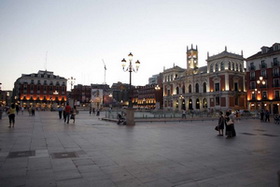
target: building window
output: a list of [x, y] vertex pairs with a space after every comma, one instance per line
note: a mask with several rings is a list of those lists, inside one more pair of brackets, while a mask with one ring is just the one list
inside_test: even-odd
[[273, 87], [279, 87], [280, 86], [279, 81], [279, 79], [273, 79]]
[[280, 99], [280, 92], [279, 91], [275, 91], [274, 96], [275, 99]]
[[232, 70], [235, 71], [235, 65], [236, 64], [232, 63]]
[[242, 64], [240, 64], [240, 72], [243, 72]]
[[279, 63], [277, 57], [275, 58], [273, 58], [273, 66], [279, 66]]
[[264, 69], [265, 70], [261, 70], [261, 77], [262, 75], [265, 79], [266, 75], [266, 70]]
[[189, 93], [192, 93], [192, 88], [190, 84], [189, 87]]
[[256, 87], [256, 82], [255, 81], [251, 81], [250, 84], [250, 89], [255, 89]]
[[260, 67], [261, 66], [260, 68], [266, 68], [267, 66], [264, 59], [263, 61], [262, 59], [261, 63]]
[[222, 72], [225, 68], [224, 67], [224, 62], [221, 62], [221, 70]]
[[215, 72], [218, 72], [218, 63], [216, 63], [215, 66]]
[[179, 87], [176, 87], [176, 93], [178, 96], [179, 92]]
[[216, 102], [216, 105], [220, 105], [220, 98], [218, 97], [215, 98]]
[[203, 86], [203, 91], [205, 94], [207, 90], [206, 86], [206, 83], [204, 81]]
[[273, 68], [273, 77], [278, 77], [279, 75], [279, 68]]
[[254, 62], [251, 62], [250, 65], [250, 69], [249, 67], [250, 70], [255, 71], [255, 67]]
[[219, 84], [220, 83], [215, 83], [215, 91], [220, 91]]
[[196, 93], [199, 93], [199, 84], [197, 82], [195, 88], [196, 86]]
[[210, 72], [213, 72], [213, 65], [211, 63], [210, 68]]
[[256, 72], [252, 71], [250, 73], [250, 80], [255, 80], [255, 73]]
[[185, 94], [185, 85], [183, 85], [182, 89], [182, 93]]
[[236, 81], [234, 84], [234, 90], [237, 91], [238, 91], [238, 83]]
[[231, 70], [231, 62], [229, 62], [228, 65], [228, 70]]

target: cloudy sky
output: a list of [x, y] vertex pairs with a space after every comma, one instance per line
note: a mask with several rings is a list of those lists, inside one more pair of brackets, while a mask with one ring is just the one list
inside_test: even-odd
[[279, 10], [280, 4], [279, 0], [162, 0], [31, 0], [0, 0], [0, 83], [2, 83], [2, 90], [11, 90], [17, 78], [24, 74], [36, 73], [40, 70], [53, 71], [57, 75], [67, 78], [76, 77], [76, 84], [104, 83], [104, 61], [107, 67], [106, 76], [106, 83], [110, 84], [120, 81], [128, 84], [129, 74], [122, 71], [121, 60], [131, 52], [135, 55], [134, 61], [138, 60], [142, 63], [138, 73], [133, 73], [132, 81], [133, 85], [144, 85], [148, 83], [148, 78], [155, 74], [162, 72], [164, 67], [169, 69], [174, 64], [186, 68], [186, 46], [197, 45], [199, 52], [199, 66], [205, 65], [208, 51], [210, 56], [222, 52], [227, 47], [228, 51], [239, 54], [244, 50], [244, 57], [248, 57], [258, 52], [262, 46], [271, 46], [276, 42], [280, 42], [280, 17]]

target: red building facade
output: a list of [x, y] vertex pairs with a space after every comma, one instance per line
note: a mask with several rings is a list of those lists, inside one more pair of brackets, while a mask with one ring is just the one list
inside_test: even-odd
[[53, 74], [53, 72], [47, 71], [39, 71], [38, 73], [28, 74], [22, 74], [22, 76], [15, 81], [13, 95], [14, 99], [20, 103], [20, 105], [27, 106], [32, 106], [44, 108], [50, 108], [54, 105], [64, 104], [67, 100], [67, 79]]
[[269, 47], [263, 46], [259, 52], [247, 58], [247, 62], [246, 66], [247, 66], [246, 76], [247, 84], [246, 83], [247, 91], [248, 109], [252, 111], [267, 110], [271, 113], [278, 114], [280, 109], [279, 107], [280, 103], [280, 43], [276, 43]]

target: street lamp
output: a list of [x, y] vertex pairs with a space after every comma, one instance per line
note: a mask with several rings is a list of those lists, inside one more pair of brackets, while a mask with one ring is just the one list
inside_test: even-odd
[[129, 103], [128, 107], [126, 111], [126, 121], [127, 125], [135, 125], [134, 118], [134, 113], [132, 105], [132, 97], [131, 80], [131, 76], [132, 72], [138, 72], [138, 71], [140, 64], [139, 60], [138, 59], [135, 63], [135, 68], [132, 63], [133, 59], [133, 55], [134, 54], [130, 53], [128, 55], [129, 64], [127, 64], [125, 58], [123, 58], [121, 62], [122, 62], [122, 67], [124, 72], [129, 72]]
[[68, 78], [68, 81], [70, 82], [71, 88], [71, 92], [72, 90], [72, 88], [74, 84], [76, 79], [72, 77], [70, 78]]
[[140, 64], [139, 60], [138, 59], [135, 63], [135, 69], [132, 63], [133, 58], [133, 54], [131, 53], [129, 53], [128, 56], [129, 63], [127, 66], [126, 61], [124, 57], [121, 62], [122, 62], [123, 71], [127, 72], [128, 70], [129, 74], [129, 103], [128, 108], [132, 108], [132, 96], [131, 89], [132, 91], [131, 86], [131, 76], [132, 72], [138, 72], [138, 71]]
[[261, 99], [261, 109], [263, 109], [263, 103], [262, 102], [263, 98], [262, 87], [266, 84], [265, 79], [264, 81], [262, 76], [261, 75], [257, 81], [258, 86], [259, 84], [259, 92], [257, 88], [256, 90], [255, 88], [256, 94], [258, 93], [262, 94], [259, 96], [261, 96], [260, 101]]

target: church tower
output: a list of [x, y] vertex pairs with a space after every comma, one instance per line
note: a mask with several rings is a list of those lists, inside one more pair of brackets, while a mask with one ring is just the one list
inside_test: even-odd
[[193, 70], [198, 68], [198, 50], [196, 45], [196, 49], [193, 48], [193, 44], [191, 44], [191, 48], [190, 50], [187, 45], [187, 49], [187, 70]]

